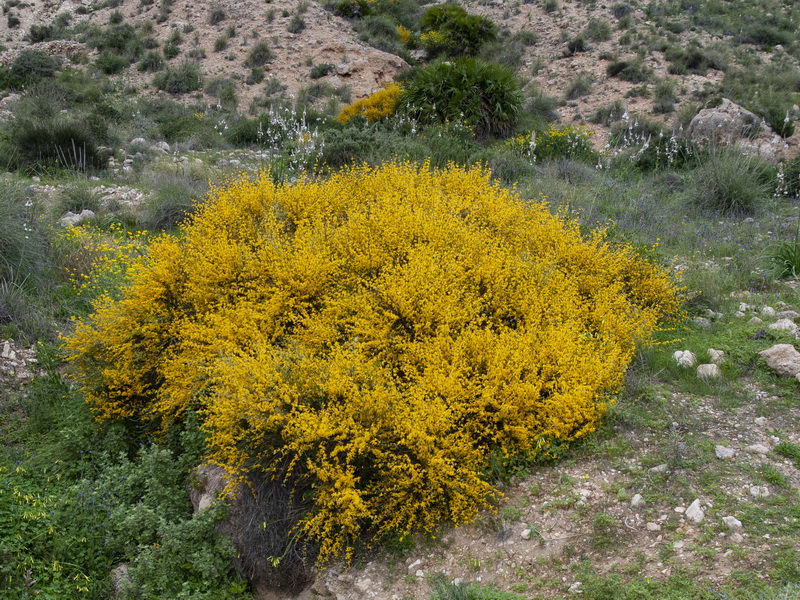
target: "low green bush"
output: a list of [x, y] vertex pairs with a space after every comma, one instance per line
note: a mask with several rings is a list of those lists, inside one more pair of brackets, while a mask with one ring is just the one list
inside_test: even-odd
[[617, 77], [621, 79], [635, 83], [640, 83], [649, 81], [653, 73], [652, 69], [646, 67], [641, 59], [632, 59], [630, 60], [621, 60], [615, 61], [608, 65], [606, 70], [608, 77]]
[[172, 94], [183, 94], [201, 89], [203, 84], [203, 77], [198, 66], [195, 63], [185, 62], [176, 67], [169, 67], [164, 71], [157, 74], [153, 79], [153, 83], [156, 88]]
[[744, 155], [736, 148], [714, 148], [709, 152], [705, 161], [692, 172], [691, 179], [691, 191], [694, 202], [701, 207], [727, 214], [752, 214], [763, 208], [770, 199], [773, 189], [770, 172], [766, 164], [756, 158]]
[[129, 61], [124, 57], [117, 54], [108, 52], [100, 55], [95, 62], [96, 67], [105, 74], [108, 75], [118, 74], [130, 65]]
[[249, 52], [245, 60], [245, 66], [252, 68], [255, 67], [262, 67], [274, 60], [275, 55], [273, 51], [265, 40], [261, 40], [254, 45]]
[[405, 87], [400, 99], [400, 105], [405, 112], [422, 123], [444, 123], [450, 121], [460, 121], [472, 129], [476, 137], [480, 139], [495, 136], [507, 136], [512, 132], [523, 105], [523, 99], [519, 84], [511, 72], [505, 67], [471, 58], [462, 58], [451, 62], [439, 62], [421, 69]]
[[441, 56], [453, 57], [468, 56], [475, 56], [486, 42], [496, 39], [497, 33], [497, 27], [492, 21], [484, 17], [468, 13], [464, 8], [456, 4], [447, 3], [433, 6], [426, 11], [420, 19], [419, 26], [422, 33], [420, 37], [420, 43], [427, 53], [429, 58], [435, 58]]

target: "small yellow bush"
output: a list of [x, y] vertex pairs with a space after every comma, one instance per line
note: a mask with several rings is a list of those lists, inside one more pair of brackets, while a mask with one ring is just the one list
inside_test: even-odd
[[401, 93], [401, 87], [397, 84], [391, 84], [366, 98], [360, 99], [344, 107], [337, 119], [342, 123], [346, 123], [356, 116], [363, 116], [370, 122], [378, 121], [394, 115], [396, 110], [399, 97]]
[[495, 492], [481, 476], [491, 452], [535, 452], [553, 440], [571, 441], [592, 431], [619, 387], [638, 341], [646, 341], [661, 317], [677, 310], [676, 290], [666, 273], [630, 249], [606, 243], [601, 232], [584, 239], [576, 226], [552, 216], [544, 205], [523, 203], [515, 194], [490, 182], [488, 172], [451, 167], [438, 172], [401, 163], [377, 168], [356, 168], [323, 180], [276, 187], [266, 174], [254, 181], [239, 179], [214, 188], [181, 237], [162, 236], [133, 268], [130, 283], [119, 301], [104, 300], [66, 341], [84, 392], [99, 418], [151, 421], [167, 427], [191, 408], [199, 412], [209, 435], [209, 457], [238, 475], [259, 468], [306, 491], [311, 503], [299, 529], [320, 544], [320, 560], [352, 552], [356, 538], [432, 529], [441, 522], [468, 522]]

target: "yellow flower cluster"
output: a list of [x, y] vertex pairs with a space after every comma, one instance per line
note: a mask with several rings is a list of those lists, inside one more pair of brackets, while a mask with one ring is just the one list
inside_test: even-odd
[[159, 237], [132, 270], [130, 285], [118, 301], [103, 300], [66, 342], [86, 396], [99, 417], [151, 420], [166, 428], [192, 408], [200, 413], [209, 436], [209, 457], [238, 475], [261, 469], [294, 485], [312, 504], [298, 527], [320, 545], [320, 560], [351, 553], [357, 538], [432, 529], [442, 522], [462, 523], [471, 519], [495, 492], [480, 476], [491, 453], [538, 452], [550, 440], [572, 441], [592, 431], [619, 387], [637, 343], [646, 340], [661, 318], [677, 310], [677, 291], [666, 273], [627, 247], [612, 247], [599, 232], [585, 240], [576, 226], [551, 215], [544, 205], [524, 203], [512, 192], [491, 183], [487, 171], [452, 167], [440, 171], [406, 164], [391, 164], [375, 169], [360, 167], [318, 180], [277, 187], [268, 176], [232, 180], [212, 191], [181, 237]]
[[337, 118], [339, 122], [346, 123], [356, 116], [363, 116], [370, 122], [379, 121], [394, 115], [402, 89], [398, 84], [393, 83], [366, 98], [360, 99], [344, 107]]
[[412, 32], [407, 28], [401, 25], [397, 25], [396, 31], [400, 40], [403, 44], [408, 44], [412, 38]]

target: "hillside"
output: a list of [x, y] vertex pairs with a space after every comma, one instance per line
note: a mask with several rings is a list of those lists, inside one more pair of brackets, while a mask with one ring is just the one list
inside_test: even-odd
[[[80, 1], [6, 0], [0, 29], [0, 439], [0, 596], [11, 598], [445, 600], [653, 599], [800, 600], [800, 105], [800, 5], [783, 0], [536, 0], [459, 2], [439, 13], [417, 0], [128, 0]], [[679, 288], [681, 308], [640, 338], [628, 331], [631, 352], [614, 384], [593, 396], [585, 431], [554, 436], [492, 416], [492, 427], [539, 438], [505, 446], [486, 433], [470, 446], [458, 430], [430, 443], [468, 448], [443, 460], [444, 470], [499, 492], [477, 499], [419, 484], [420, 505], [452, 517], [483, 509], [455, 528], [446, 516], [432, 527], [423, 509], [364, 509], [332, 560], [314, 565], [324, 537], [304, 537], [301, 526], [325, 491], [372, 478], [370, 444], [388, 456], [417, 433], [384, 442], [377, 426], [349, 447], [347, 475], [311, 477], [313, 453], [289, 460], [274, 431], [226, 445], [228, 456], [249, 452], [237, 498], [217, 503], [228, 480], [207, 458], [226, 465], [211, 417], [245, 433], [273, 418], [213, 414], [207, 399], [278, 395], [306, 401], [316, 409], [346, 396], [336, 377], [353, 377], [365, 408], [383, 386], [408, 391], [427, 351], [416, 348], [437, 325], [439, 303], [451, 302], [457, 272], [485, 306], [464, 331], [486, 333], [465, 355], [469, 361], [494, 344], [488, 333], [515, 331], [533, 304], [544, 325], [571, 323], [611, 297], [633, 301], [632, 274], [608, 276], [586, 257], [555, 260], [518, 249], [493, 263], [508, 240], [489, 237], [507, 229], [512, 240], [527, 239], [501, 217], [542, 210], [595, 250], [637, 257]], [[359, 197], [319, 191], [343, 169], [397, 167], [397, 161], [426, 171], [451, 168], [471, 179], [452, 188], [479, 204], [491, 194], [468, 187], [482, 180], [514, 198], [483, 223], [472, 205], [445, 215], [443, 229], [432, 225], [438, 207], [409, 218], [403, 207], [426, 198], [451, 198], [443, 183], [410, 192], [397, 181], [368, 192], [370, 201], [408, 194], [409, 200], [381, 216]], [[476, 358], [479, 367], [435, 376], [489, 400], [506, 388], [504, 378]], [[552, 355], [577, 353], [624, 329], [620, 309], [599, 316]], [[391, 246], [400, 240], [439, 239], [438, 252], [416, 271], [386, 283], [376, 275], [413, 262]], [[341, 264], [363, 266], [366, 294], [410, 294], [395, 307], [348, 298]], [[244, 198], [252, 213], [203, 202], [247, 181], [266, 186]], [[305, 239], [297, 232], [315, 220], [287, 199], [308, 184], [307, 206], [339, 206]], [[430, 384], [408, 420], [421, 426], [451, 418], [425, 412], [447, 395]], [[568, 381], [585, 381], [614, 361], [572, 355]], [[341, 361], [300, 363], [321, 340], [341, 350]], [[346, 261], [336, 254], [352, 238], [376, 254]], [[545, 297], [517, 293], [531, 273], [543, 273]], [[247, 239], [252, 214], [269, 221], [271, 238]], [[418, 525], [411, 533], [375, 525], [400, 514]], [[284, 459], [284, 482], [269, 478], [268, 450]], [[456, 300], [444, 310], [449, 327], [471, 308]], [[103, 312], [136, 290], [130, 313]], [[310, 416], [296, 447], [320, 434]], [[257, 288], [254, 273], [280, 288], [273, 297]], [[527, 351], [513, 357], [499, 342], [495, 354], [523, 364]], [[440, 363], [457, 353], [437, 337]], [[349, 514], [350, 506], [330, 504], [325, 515]], [[461, 232], [452, 244], [436, 237], [448, 228]], [[549, 288], [553, 272], [563, 279], [563, 294]], [[342, 410], [325, 427], [355, 418]], [[423, 232], [401, 232], [406, 217]], [[487, 293], [490, 266], [500, 282]], [[314, 282], [334, 271], [324, 292]], [[391, 362], [406, 352], [419, 362]], [[526, 364], [513, 373], [546, 371]], [[155, 296], [167, 289], [163, 313]], [[346, 312], [350, 322], [325, 321]]]

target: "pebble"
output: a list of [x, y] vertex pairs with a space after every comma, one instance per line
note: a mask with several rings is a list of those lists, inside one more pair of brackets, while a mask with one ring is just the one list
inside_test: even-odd
[[661, 525], [657, 523], [652, 522], [648, 522], [647, 524], [646, 522], [646, 528], [647, 530], [652, 532], [656, 532], [661, 530]]
[[650, 472], [659, 473], [663, 473], [667, 471], [668, 467], [669, 466], [665, 463], [661, 464], [653, 467], [649, 469]]
[[767, 418], [762, 416], [763, 417], [757, 417], [755, 420], [755, 424], [759, 426], [760, 427], [766, 427], [767, 423], [768, 423]]
[[531, 533], [532, 535], [531, 529], [530, 529], [525, 528], [520, 534], [522, 539], [526, 540], [530, 540], [531, 538]]
[[715, 454], [717, 458], [722, 459], [732, 459], [736, 454], [736, 450], [732, 448], [727, 447], [720, 445], [715, 445]]
[[644, 505], [645, 501], [641, 495], [641, 494], [636, 493], [632, 498], [630, 503], [632, 507], [636, 508]]

